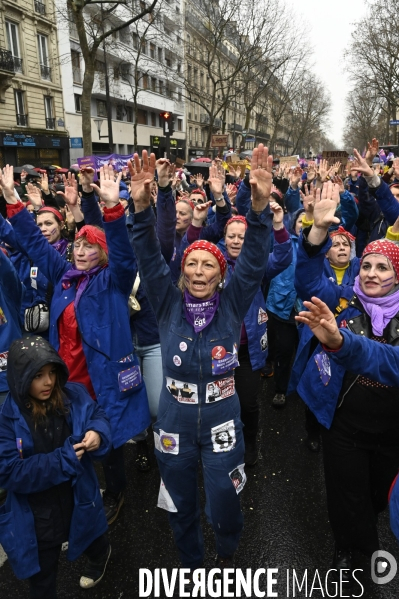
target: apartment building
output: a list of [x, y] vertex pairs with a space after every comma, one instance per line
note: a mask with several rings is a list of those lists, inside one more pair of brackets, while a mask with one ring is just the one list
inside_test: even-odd
[[3, 0], [1, 4], [0, 21], [0, 167], [8, 163], [18, 167], [25, 164], [40, 165], [69, 165], [69, 140], [65, 126], [61, 79], [58, 57], [58, 45], [55, 10], [53, 0]]
[[[183, 65], [184, 47], [181, 30], [183, 24], [180, 0], [161, 0], [157, 12], [128, 27], [115, 32], [106, 39], [97, 52], [95, 79], [92, 93], [91, 116], [92, 145], [94, 154], [110, 154], [108, 131], [108, 104], [111, 110], [113, 153], [128, 154], [145, 149], [154, 152], [158, 157], [163, 156], [166, 149], [166, 138], [163, 131], [163, 122], [159, 114], [166, 111], [173, 113], [175, 128], [171, 141], [171, 151], [174, 156], [185, 158], [186, 150], [184, 115], [185, 108], [181, 79]], [[59, 22], [60, 56], [65, 57], [61, 64], [65, 110], [65, 121], [71, 140], [71, 162], [83, 155], [82, 138], [81, 95], [85, 67], [76, 28], [72, 19], [65, 19]], [[93, 4], [86, 9], [92, 21], [107, 30], [115, 28], [129, 19], [128, 7], [120, 6], [113, 12], [112, 17], [102, 22], [101, 6]], [[134, 143], [134, 122], [137, 126], [137, 144]], [[60, 13], [65, 11], [65, 4], [61, 4]], [[140, 7], [146, 6], [141, 0]]]

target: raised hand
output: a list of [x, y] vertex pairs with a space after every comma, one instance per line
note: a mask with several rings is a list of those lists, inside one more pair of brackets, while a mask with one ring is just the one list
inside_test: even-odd
[[195, 174], [194, 179], [196, 184], [199, 189], [203, 189], [204, 183], [204, 179], [202, 174], [200, 173], [196, 175]]
[[[301, 168], [302, 167], [297, 166], [293, 171], [291, 171], [289, 175], [290, 185], [292, 189], [297, 189], [298, 185], [301, 180], [303, 172]], [[315, 174], [315, 170], [313, 170], [313, 175], [310, 180], [310, 181], [314, 179]], [[309, 172], [311, 171], [308, 171], [308, 182], [309, 180]]]
[[337, 175], [332, 179], [333, 183], [338, 185], [340, 194], [345, 192], [345, 189], [344, 184], [340, 176]]
[[269, 205], [271, 210], [273, 213], [273, 227], [275, 230], [279, 230], [283, 228], [284, 226], [283, 222], [284, 212], [282, 208], [277, 202], [271, 201], [270, 201]]
[[367, 143], [367, 149], [364, 161], [365, 160], [370, 167], [373, 163], [373, 159], [377, 156], [379, 148], [379, 143], [377, 139], [373, 137], [372, 141]]
[[209, 177], [207, 181], [208, 184], [212, 193], [215, 198], [220, 198], [223, 194], [224, 187], [225, 181], [225, 173], [224, 169], [220, 163], [218, 165], [215, 161], [209, 169]]
[[154, 179], [156, 164], [155, 154], [151, 153], [149, 158], [147, 150], [143, 150], [142, 155], [142, 164], [141, 166], [139, 155], [135, 152], [133, 160], [128, 161], [128, 167], [131, 177], [131, 193], [135, 206], [136, 213], [144, 210], [151, 204], [151, 183]]
[[83, 191], [89, 194], [92, 190], [91, 184], [92, 184], [94, 180], [94, 176], [95, 172], [93, 168], [88, 166], [80, 169], [80, 179], [79, 179], [82, 186]]
[[47, 195], [49, 194], [49, 184], [47, 172], [43, 173], [41, 178], [39, 181], [39, 183], [43, 192]]
[[373, 176], [374, 172], [366, 158], [362, 158], [362, 157], [356, 148], [353, 150], [355, 158], [351, 170], [352, 173], [357, 173], [359, 172], [365, 176]]
[[343, 337], [339, 331], [335, 317], [326, 304], [317, 297], [312, 297], [310, 301], [304, 301], [304, 305], [308, 310], [308, 312], [304, 311], [301, 312], [294, 318], [298, 321], [308, 325], [314, 334], [323, 345], [333, 350], [339, 349], [343, 343]]
[[231, 203], [234, 204], [237, 193], [237, 187], [233, 184], [230, 184], [226, 185], [226, 191]]
[[55, 193], [64, 199], [65, 203], [71, 207], [77, 206], [78, 202], [78, 183], [75, 177], [75, 175], [69, 172], [67, 177], [63, 174], [63, 182], [65, 190], [64, 192], [59, 191]]
[[396, 179], [399, 179], [399, 158], [395, 158], [393, 161], [393, 172]]
[[310, 191], [308, 185], [305, 185], [304, 188], [305, 192], [299, 192], [303, 203], [303, 207], [305, 211], [305, 216], [307, 221], [312, 221], [313, 219], [314, 206], [316, 198], [316, 189], [312, 183]]
[[0, 168], [0, 184], [3, 191], [3, 195], [7, 203], [12, 204], [17, 204], [17, 199], [14, 194], [14, 187], [13, 166], [7, 165], [2, 169], [2, 172]]
[[273, 157], [269, 156], [268, 149], [263, 144], [259, 144], [258, 148], [255, 148], [252, 155], [250, 177], [249, 182], [251, 186], [251, 197], [253, 210], [257, 212], [263, 210], [269, 202], [270, 195], [272, 184], [272, 173]]
[[212, 203], [213, 202], [209, 201], [202, 204], [196, 204], [194, 207], [192, 224], [197, 227], [201, 227], [207, 216], [208, 210]]
[[34, 209], [38, 210], [42, 205], [42, 198], [41, 191], [37, 186], [32, 184], [33, 183], [28, 183], [26, 187], [28, 199], [29, 199]]
[[111, 165], [105, 165], [100, 168], [100, 187], [93, 183], [92, 182], [91, 187], [105, 204], [107, 208], [111, 208], [119, 203], [119, 185], [122, 175], [121, 171], [115, 178], [115, 171]]
[[332, 165], [328, 172], [328, 176], [333, 177], [338, 173], [341, 166], [341, 164], [339, 161], [335, 163]]
[[313, 213], [314, 219], [314, 223], [313, 227], [326, 230], [333, 224], [339, 224], [340, 220], [335, 216], [335, 212], [340, 200], [339, 193], [339, 186], [329, 181], [324, 184], [322, 190], [318, 189], [316, 191], [316, 199]]
[[326, 180], [328, 175], [329, 169], [329, 165], [327, 160], [323, 159], [322, 159], [319, 164], [317, 177], [323, 184]]

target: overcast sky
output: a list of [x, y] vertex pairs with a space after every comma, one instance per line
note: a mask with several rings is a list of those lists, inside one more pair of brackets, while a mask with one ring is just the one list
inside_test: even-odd
[[327, 131], [328, 135], [338, 146], [342, 146], [342, 139], [345, 117], [345, 97], [348, 87], [348, 83], [345, 74], [345, 63], [343, 59], [343, 51], [350, 41], [354, 23], [367, 12], [366, 0], [336, 0], [324, 3], [319, 0], [286, 0], [298, 17], [298, 24], [299, 30], [307, 30], [310, 45], [314, 48], [315, 73], [326, 85], [330, 94], [332, 105], [330, 129]]

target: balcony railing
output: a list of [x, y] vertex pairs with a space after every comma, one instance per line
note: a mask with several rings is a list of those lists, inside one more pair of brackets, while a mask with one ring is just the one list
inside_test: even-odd
[[73, 68], [73, 83], [81, 85], [82, 83], [82, 74], [80, 68], [74, 67]]
[[241, 127], [243, 126], [237, 123], [230, 123], [228, 127], [230, 131], [231, 130], [235, 130], [237, 132], [241, 132], [243, 128]]
[[38, 14], [45, 15], [46, 13], [46, 11], [45, 4], [37, 0], [35, 0], [34, 5], [35, 3], [35, 12], [40, 13]]
[[23, 71], [23, 62], [22, 58], [14, 56], [13, 55], [14, 68], [15, 72], [19, 72], [22, 73]]
[[17, 125], [19, 126], [23, 126], [27, 127], [28, 125], [28, 115], [24, 114], [18, 114], [16, 115]]
[[50, 67], [46, 65], [40, 65], [41, 73], [41, 78], [47, 80], [51, 81], [51, 67]]
[[55, 128], [55, 118], [46, 118], [46, 129], [54, 130]]
[[15, 71], [15, 66], [12, 54], [10, 51], [0, 48], [0, 70], [3, 70], [8, 71], [14, 73]]

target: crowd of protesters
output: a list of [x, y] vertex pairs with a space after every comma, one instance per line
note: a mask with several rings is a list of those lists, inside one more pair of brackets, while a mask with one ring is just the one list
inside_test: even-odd
[[[0, 542], [17, 577], [30, 580], [30, 599], [56, 599], [57, 566], [62, 544], [68, 540], [68, 559], [87, 555], [79, 586], [90, 589], [102, 580], [112, 550], [106, 532], [123, 507], [126, 482], [124, 443], [133, 439], [137, 470], [150, 469], [147, 436], [152, 433], [161, 480], [157, 505], [167, 510], [182, 565], [193, 572], [205, 563], [198, 485], [198, 466], [202, 463], [207, 516], [215, 535], [217, 569], [232, 568], [243, 525], [239, 496], [246, 483], [246, 468], [256, 467], [258, 455], [260, 377], [274, 377], [273, 407], [280, 410], [296, 396], [303, 400], [307, 448], [313, 452], [323, 451], [328, 513], [335, 543], [332, 565], [350, 588], [355, 551], [371, 556], [379, 547], [377, 516], [390, 504], [392, 528], [399, 540], [399, 377], [399, 158], [382, 153], [375, 138], [361, 155], [356, 149], [346, 165], [319, 160], [278, 163], [261, 143], [246, 165], [232, 163], [230, 154], [194, 174], [144, 151], [118, 173], [108, 164], [97, 173], [89, 167], [56, 174], [40, 169], [4, 167], [0, 177]], [[92, 460], [101, 462], [106, 488], [101, 495]]]

